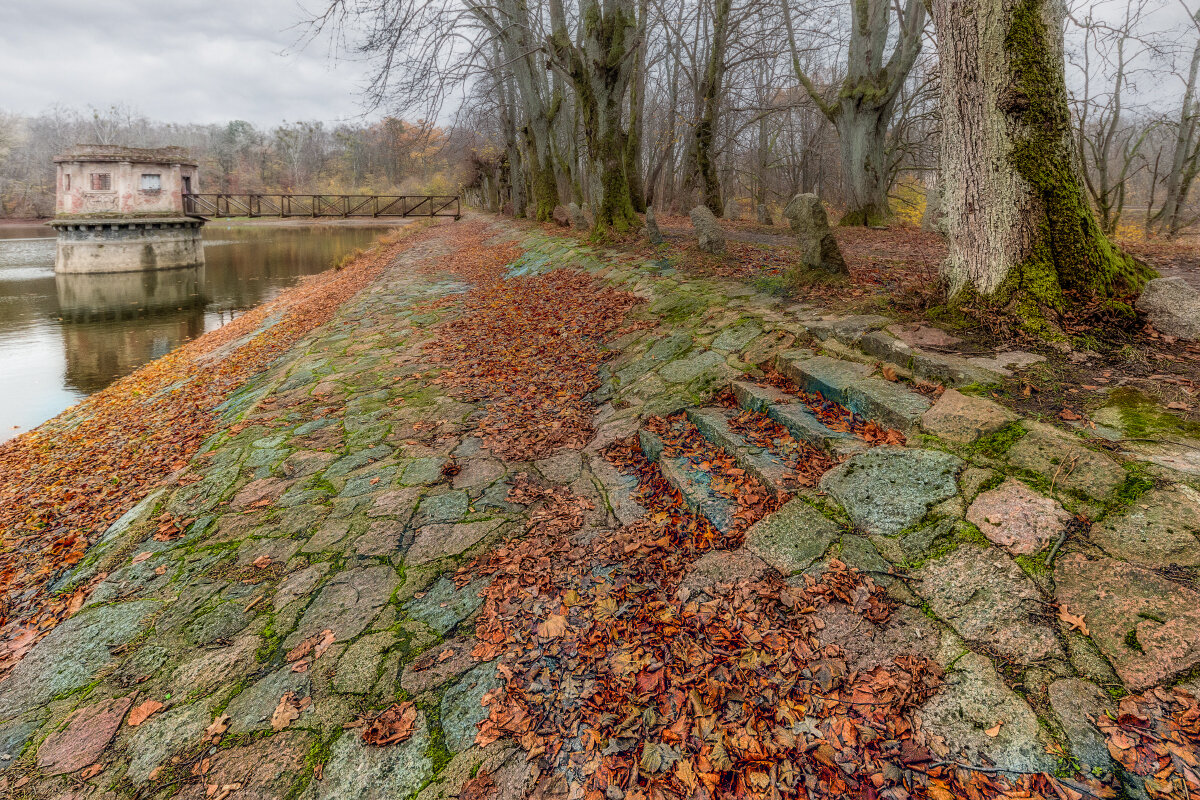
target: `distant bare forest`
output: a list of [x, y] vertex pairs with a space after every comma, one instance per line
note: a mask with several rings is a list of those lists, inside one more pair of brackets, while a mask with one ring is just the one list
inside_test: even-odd
[[320, 122], [294, 122], [263, 129], [241, 119], [222, 124], [174, 124], [155, 121], [120, 107], [102, 111], [57, 109], [32, 117], [0, 114], [0, 217], [48, 217], [54, 212], [54, 155], [82, 142], [143, 147], [179, 145], [187, 148], [200, 164], [200, 190], [210, 192], [292, 191], [310, 193], [457, 193], [471, 175], [470, 141], [433, 126], [390, 118], [370, 123], [345, 123], [330, 127]]

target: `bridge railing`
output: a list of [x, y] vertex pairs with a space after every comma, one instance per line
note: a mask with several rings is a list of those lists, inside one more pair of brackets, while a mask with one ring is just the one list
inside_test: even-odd
[[459, 196], [420, 195], [391, 196], [271, 193], [189, 193], [183, 195], [183, 207], [185, 215], [202, 217], [451, 217], [458, 219], [461, 215], [461, 200]]

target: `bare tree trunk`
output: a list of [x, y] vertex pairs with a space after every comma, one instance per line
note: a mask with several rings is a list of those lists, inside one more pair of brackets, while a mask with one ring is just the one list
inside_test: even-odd
[[848, 197], [848, 208], [840, 225], [872, 225], [885, 223], [890, 216], [888, 193], [894, 174], [888, 155], [887, 136], [897, 96], [921, 49], [926, 13], [922, 0], [907, 0], [899, 25], [899, 34], [891, 55], [885, 64], [884, 56], [891, 29], [891, 0], [851, 0], [851, 26], [846, 75], [834, 100], [827, 100], [801, 67], [788, 0], [781, 0], [794, 71], [810, 97], [837, 129], [840, 137], [841, 159]]
[[694, 130], [694, 139], [696, 175], [702, 202], [719, 218], [723, 215], [720, 180], [712, 151], [721, 99], [723, 79], [725, 70], [725, 53], [728, 40], [732, 0], [715, 0], [711, 45], [704, 75], [699, 88], [700, 117]]
[[571, 40], [561, 0], [550, 2], [552, 31], [548, 44], [559, 65], [571, 78], [581, 114], [590, 158], [599, 177], [599, 197], [594, 213], [595, 230], [627, 231], [639, 222], [634, 211], [626, 168], [627, 131], [625, 127], [625, 114], [636, 54], [638, 28], [633, 0], [585, 0], [580, 5], [581, 41], [577, 47]]
[[[1197, 164], [1200, 160], [1196, 140], [1197, 124], [1200, 119], [1200, 112], [1196, 99], [1197, 77], [1200, 70], [1200, 41], [1197, 41], [1192, 56], [1176, 135], [1171, 167], [1165, 182], [1165, 198], [1163, 208], [1155, 215], [1161, 230], [1169, 240], [1177, 235], [1183, 224], [1183, 210], [1190, 187], [1197, 174]], [[1200, 12], [1194, 19], [1200, 28]]]
[[1111, 296], [1139, 288], [1149, 271], [1113, 246], [1102, 233], [1089, 206], [1074, 145], [1063, 74], [1062, 20], [1065, 10], [1060, 0], [979, 0], [968, 5], [964, 0], [934, 0], [932, 8], [939, 41], [942, 100], [942, 197], [950, 253], [942, 269], [949, 281], [952, 302], [963, 302], [975, 296], [1014, 315], [1025, 329], [1043, 336], [1061, 337], [1053, 317], [1068, 304], [1064, 290], [1084, 296]]

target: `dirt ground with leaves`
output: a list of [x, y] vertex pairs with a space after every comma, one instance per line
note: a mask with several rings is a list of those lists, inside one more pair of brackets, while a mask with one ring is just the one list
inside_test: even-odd
[[[4, 651], [0, 665], [0, 795], [17, 798], [564, 798], [987, 798], [1190, 797], [1200, 791], [1200, 451], [1186, 413], [1116, 373], [1087, 378], [1088, 358], [1020, 351], [880, 311], [894, 287], [920, 283], [883, 263], [887, 242], [871, 232], [848, 254], [854, 278], [850, 305], [822, 293], [786, 298], [753, 275], [788, 257], [764, 248], [757, 268], [695, 263], [687, 242], [607, 251], [560, 230], [475, 215], [410, 231], [161, 360], [0, 450]], [[1092, 388], [1061, 379], [1070, 364]]]

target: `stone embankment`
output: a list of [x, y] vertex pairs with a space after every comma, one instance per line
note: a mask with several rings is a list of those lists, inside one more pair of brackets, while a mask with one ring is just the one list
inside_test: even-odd
[[[887, 625], [829, 606], [821, 642], [840, 647], [854, 670], [866, 671], [906, 654], [927, 657], [946, 670], [941, 689], [916, 712], [921, 745], [944, 759], [1014, 773], [1114, 774], [1136, 796], [1141, 779], [1118, 771], [1095, 723], [1125, 693], [1174, 684], [1200, 667], [1200, 504], [1195, 475], [1126, 459], [1100, 439], [1014, 416], [988, 398], [988, 388], [1026, 354], [963, 359], [920, 347], [920, 337], [880, 316], [835, 318], [728, 283], [686, 278], [657, 262], [629, 263], [573, 242], [493, 222], [494, 239], [526, 250], [518, 275], [568, 266], [644, 298], [638, 329], [606, 344], [612, 353], [593, 395], [595, 437], [583, 448], [520, 464], [499, 459], [475, 433], [482, 406], [446, 394], [424, 349], [439, 325], [459, 315], [463, 281], [430, 269], [457, 247], [452, 225], [400, 255], [376, 282], [224, 404], [222, 426], [185, 469], [110, 527], [81, 564], [57, 580], [61, 592], [107, 572], [80, 612], [48, 634], [0, 684], [0, 790], [16, 797], [348, 798], [457, 796], [466, 781], [488, 774], [499, 797], [526, 797], [541, 770], [512, 740], [475, 744], [490, 699], [510, 677], [479, 655], [473, 625], [488, 578], [455, 582], [457, 569], [529, 527], [537, 501], [512, 494], [519, 475], [569, 489], [592, 504], [580, 523], [584, 530], [614, 530], [643, 516], [636, 478], [613, 467], [604, 448], [632, 437], [692, 511], [723, 531], [732, 527], [740, 511], [699, 463], [675, 456], [650, 418], [693, 428], [785, 503], [749, 528], [739, 549], [710, 551], [688, 566], [680, 588], [701, 597], [771, 572], [796, 587], [837, 560], [870, 575], [897, 604]], [[349, 725], [402, 699], [414, 703], [413, 731], [401, 742], [375, 747]], [[823, 454], [833, 466], [807, 489], [791, 480], [796, 442]], [[742, 424], [746, 410], [778, 424], [779, 437], [748, 436]], [[190, 520], [181, 535], [157, 536], [163, 518]], [[854, 424], [831, 424], [828, 404], [837, 405]]]

